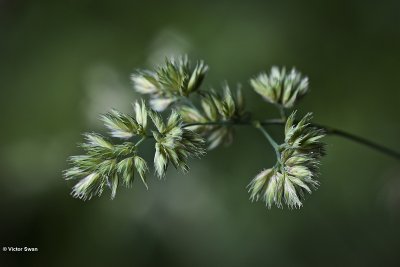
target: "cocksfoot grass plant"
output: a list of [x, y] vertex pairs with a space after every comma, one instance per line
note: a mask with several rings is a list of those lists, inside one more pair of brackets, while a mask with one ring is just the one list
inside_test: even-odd
[[[276, 207], [301, 208], [306, 195], [319, 187], [318, 170], [325, 152], [325, 145], [322, 140], [327, 135], [337, 135], [365, 145], [400, 159], [399, 153], [357, 136], [332, 128], [313, 123], [311, 113], [302, 114], [294, 109], [298, 101], [309, 93], [309, 80], [294, 68], [287, 72], [285, 68], [272, 67], [270, 72], [262, 72], [249, 80], [249, 86], [269, 104], [274, 105], [280, 113], [280, 117], [260, 120], [255, 120], [250, 112], [246, 109], [244, 96], [240, 86], [232, 88], [226, 83], [218, 90], [205, 88], [202, 84], [209, 67], [202, 61], [192, 63], [186, 56], [178, 58], [167, 58], [164, 64], [152, 70], [137, 70], [131, 77], [135, 91], [148, 97], [148, 105], [144, 99], [135, 101], [131, 115], [113, 109], [100, 117], [108, 131], [108, 137], [95, 133], [86, 133], [84, 143], [80, 145], [84, 153], [69, 159], [71, 167], [64, 172], [64, 178], [78, 180], [72, 189], [72, 196], [83, 200], [102, 195], [104, 189], [109, 189], [111, 198], [115, 197], [119, 186], [132, 187], [135, 177], [139, 177], [146, 189], [150, 163], [141, 158], [138, 147], [146, 140], [151, 140], [154, 144], [154, 171], [157, 177], [163, 179], [170, 164], [183, 173], [189, 172], [188, 158], [201, 158], [206, 152], [222, 145], [230, 145], [234, 137], [234, 129], [236, 125], [246, 125], [259, 131], [270, 145], [276, 156], [275, 163], [267, 162], [264, 170], [253, 178], [247, 186], [251, 200], [264, 202], [268, 208]], [[283, 125], [283, 142], [279, 144], [270, 134], [266, 128], [271, 125]]]

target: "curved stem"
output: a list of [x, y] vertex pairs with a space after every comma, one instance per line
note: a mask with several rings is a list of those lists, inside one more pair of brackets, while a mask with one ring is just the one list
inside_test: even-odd
[[271, 144], [274, 149], [278, 149], [278, 144], [276, 142], [271, 136], [262, 126], [260, 123], [261, 122], [256, 121], [255, 123], [254, 121], [254, 127], [260, 130], [267, 139]]
[[[313, 123], [311, 125], [319, 128], [325, 130], [327, 135], [335, 135], [363, 145], [382, 153], [397, 159], [400, 159], [400, 152], [396, 151], [384, 146], [372, 141], [356, 135], [346, 132], [342, 130], [331, 127]], [[209, 121], [211, 122], [193, 123], [189, 123], [182, 126], [186, 127], [202, 125], [222, 125], [220, 126], [229, 125], [245, 125], [250, 126], [254, 123], [250, 121]], [[281, 119], [272, 119], [259, 122], [261, 126], [276, 125], [284, 125], [285, 121]]]
[[139, 146], [147, 137], [148, 136], [143, 136], [135, 145], [135, 146]]
[[273, 148], [275, 152], [277, 159], [278, 162], [280, 162], [280, 157], [279, 146], [276, 142], [264, 128], [260, 123], [260, 122], [257, 121], [253, 123], [255, 128], [258, 129], [259, 129], [269, 142]]

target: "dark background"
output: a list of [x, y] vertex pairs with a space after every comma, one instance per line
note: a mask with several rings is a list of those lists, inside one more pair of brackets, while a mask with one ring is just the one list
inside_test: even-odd
[[[43, 1], [1, 0], [0, 5], [0, 121], [1, 129], [0, 170], [1, 246], [38, 247], [40, 252], [33, 253], [1, 252], [1, 266], [190, 266], [398, 266], [400, 262], [400, 167], [398, 161], [359, 145], [336, 137], [327, 137], [328, 155], [322, 162], [321, 187], [306, 200], [301, 210], [266, 209], [262, 203], [250, 203], [245, 186], [261, 169], [274, 165], [273, 153], [261, 135], [251, 129], [239, 128], [233, 146], [212, 151], [203, 160], [191, 162], [191, 172], [186, 176], [170, 170], [165, 181], [159, 181], [151, 174], [148, 192], [138, 180], [133, 189], [121, 189], [113, 202], [108, 195], [85, 202], [74, 199], [69, 195], [73, 183], [62, 180], [62, 170], [67, 168], [66, 157], [80, 152], [75, 144], [82, 141], [82, 131], [103, 130], [97, 119], [99, 114], [113, 107], [130, 112], [130, 104], [140, 97], [132, 90], [129, 75], [135, 68], [151, 66], [167, 55], [187, 52], [193, 59], [202, 58], [211, 66], [205, 85], [217, 87], [225, 80], [242, 83], [249, 108], [260, 118], [276, 117], [276, 111], [257, 97], [248, 86], [248, 78], [274, 65], [295, 66], [310, 77], [312, 93], [298, 106], [301, 112], [311, 111], [315, 113], [315, 121], [343, 129], [400, 150], [399, 102], [400, 98], [400, 1], [240, 1]], [[151, 144], [145, 147], [146, 156], [151, 162]], [[282, 133], [278, 126], [270, 129], [277, 137]]]

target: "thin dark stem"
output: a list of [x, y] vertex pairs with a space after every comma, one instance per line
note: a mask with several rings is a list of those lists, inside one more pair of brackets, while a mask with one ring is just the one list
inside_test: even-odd
[[[350, 140], [368, 147], [375, 150], [392, 157], [400, 160], [400, 153], [396, 151], [382, 145], [376, 143], [372, 141], [356, 135], [346, 132], [342, 130], [318, 124], [311, 124], [311, 125], [325, 130], [327, 135], [334, 135]], [[182, 127], [186, 127], [202, 125], [219, 125], [223, 126], [244, 125], [253, 125], [253, 121], [211, 121], [213, 122], [193, 123], [186, 124]], [[272, 119], [268, 120], [262, 121], [261, 120], [260, 125], [264, 126], [275, 125], [284, 125], [285, 121], [281, 119]]]
[[349, 140], [353, 141], [371, 148], [382, 153], [395, 158], [400, 159], [400, 153], [387, 147], [381, 145], [369, 140], [359, 136], [346, 132], [342, 130], [333, 128], [328, 126], [325, 126], [317, 124], [312, 124], [317, 127], [325, 130], [328, 135], [334, 135], [345, 138]]

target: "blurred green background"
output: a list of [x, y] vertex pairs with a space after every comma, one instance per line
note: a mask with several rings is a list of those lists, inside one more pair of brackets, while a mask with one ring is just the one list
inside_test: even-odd
[[[188, 53], [193, 59], [202, 58], [211, 66], [205, 85], [217, 87], [224, 81], [243, 84], [249, 107], [259, 118], [276, 117], [276, 111], [256, 96], [248, 87], [248, 78], [275, 65], [294, 66], [310, 77], [312, 93], [301, 102], [299, 110], [315, 112], [315, 121], [343, 129], [400, 150], [400, 85], [400, 1], [394, 1], [201, 1], [65, 1], [1, 0], [0, 5], [0, 97], [1, 101], [0, 198], [1, 215], [0, 246], [38, 247], [38, 253], [1, 252], [0, 266], [104, 266], [113, 264], [121, 266], [400, 266], [400, 166], [398, 161], [338, 137], [327, 137], [328, 155], [322, 162], [321, 187], [306, 200], [301, 210], [266, 209], [262, 203], [250, 203], [245, 187], [260, 170], [273, 164], [273, 153], [261, 135], [251, 129], [239, 128], [233, 146], [212, 151], [203, 159], [191, 162], [191, 172], [186, 176], [170, 170], [166, 181], [159, 181], [152, 175], [149, 180], [149, 191], [137, 180], [133, 189], [120, 189], [115, 200], [110, 201], [108, 195], [85, 202], [74, 199], [69, 195], [73, 182], [62, 180], [62, 170], [67, 167], [66, 158], [79, 152], [75, 144], [82, 141], [81, 132], [102, 129], [97, 116], [112, 107], [127, 111], [138, 96], [132, 89], [129, 76], [134, 69], [152, 66], [166, 55]], [[150, 143], [144, 150], [146, 158], [152, 161]], [[275, 126], [271, 131], [278, 137], [282, 130]]]

